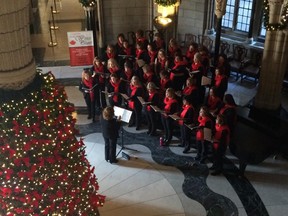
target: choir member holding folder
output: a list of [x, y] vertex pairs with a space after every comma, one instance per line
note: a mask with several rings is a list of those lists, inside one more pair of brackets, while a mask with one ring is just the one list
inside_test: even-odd
[[122, 104], [122, 100], [121, 93], [126, 93], [126, 90], [125, 83], [121, 81], [117, 75], [118, 74], [111, 74], [110, 76], [110, 80], [108, 83], [107, 88], [108, 98], [110, 106], [121, 106]]
[[155, 136], [156, 134], [156, 129], [157, 121], [159, 118], [159, 114], [150, 106], [153, 105], [159, 106], [159, 95], [157, 91], [156, 86], [153, 82], [149, 82], [147, 85], [148, 95], [148, 102], [145, 106], [146, 117], [148, 125], [148, 129], [147, 134], [151, 136]]
[[101, 93], [104, 91], [105, 91], [106, 79], [106, 70], [100, 58], [99, 57], [95, 57], [93, 61], [93, 65], [91, 69], [93, 72], [93, 76], [95, 81], [98, 85], [96, 89], [95, 88], [96, 100], [96, 106], [100, 109], [102, 109], [106, 107], [107, 106], [106, 101], [105, 94]]
[[[213, 122], [212, 117], [209, 112], [209, 110], [206, 106], [202, 106], [200, 109], [198, 119], [199, 124], [198, 127], [196, 134], [197, 154], [197, 155], [195, 158], [196, 161], [201, 161], [199, 162], [203, 163], [207, 157], [208, 153], [208, 148], [210, 144], [210, 142], [211, 141], [207, 140], [207, 134], [206, 134], [210, 129], [210, 136], [212, 131], [214, 123]], [[205, 130], [205, 129], [209, 129], [209, 130]]]
[[133, 76], [131, 80], [129, 95], [128, 102], [128, 107], [132, 110], [133, 110], [131, 121], [128, 126], [133, 126], [135, 122], [136, 124], [136, 130], [139, 130], [141, 125], [142, 117], [142, 106], [140, 102], [137, 97], [143, 97], [144, 95], [144, 90], [140, 81], [138, 77], [137, 76]]
[[165, 97], [163, 103], [164, 101], [164, 112], [162, 112], [161, 119], [163, 125], [165, 136], [164, 141], [164, 145], [169, 145], [171, 141], [173, 135], [174, 125], [174, 120], [168, 116], [178, 112], [178, 102], [173, 88], [168, 88], [166, 91]]
[[181, 144], [178, 146], [183, 147], [184, 147], [184, 149], [183, 153], [188, 153], [190, 149], [191, 145], [190, 140], [191, 140], [192, 130], [191, 130], [184, 124], [190, 125], [194, 124], [195, 115], [195, 111], [191, 100], [188, 96], [184, 96], [183, 99], [183, 105], [180, 113], [178, 122], [180, 126], [181, 136]]
[[79, 86], [79, 90], [83, 93], [84, 99], [87, 107], [88, 113], [88, 119], [91, 119], [91, 117], [94, 123], [95, 121], [95, 93], [94, 89], [96, 86], [95, 80], [93, 78], [89, 70], [84, 70], [82, 73], [82, 79]]

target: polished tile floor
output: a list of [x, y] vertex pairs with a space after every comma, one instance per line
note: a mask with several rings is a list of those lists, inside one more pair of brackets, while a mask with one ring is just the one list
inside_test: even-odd
[[[236, 180], [226, 175], [213, 176], [209, 174], [209, 163], [199, 168], [186, 170], [178, 166], [167, 165], [155, 159], [154, 154], [156, 150], [159, 158], [168, 152], [181, 161], [190, 162], [196, 154], [192, 152], [186, 155], [182, 155], [182, 148], [176, 147], [179, 140], [173, 136], [174, 144], [162, 150], [157, 144], [158, 140], [153, 140], [145, 134], [145, 129], [138, 131], [124, 126], [124, 130], [131, 134], [139, 134], [129, 146], [137, 151], [123, 150], [131, 156], [130, 160], [121, 157], [121, 152], [118, 157], [120, 163], [111, 165], [104, 160], [104, 142], [100, 131], [95, 129], [98, 123], [93, 124], [87, 119], [85, 114], [77, 113], [77, 126], [81, 129], [79, 138], [84, 138], [87, 157], [91, 165], [95, 166], [95, 173], [98, 179], [100, 187], [99, 192], [106, 196], [106, 203], [100, 210], [101, 216], [125, 216], [129, 215], [146, 216], [167, 216], [236, 215], [244, 216], [255, 215], [261, 215], [280, 216], [287, 215], [288, 207], [288, 200], [287, 196], [288, 190], [288, 163], [280, 154], [275, 161], [272, 155], [259, 165], [248, 165], [245, 175], [245, 179]], [[77, 1], [65, 0], [56, 1], [60, 13], [55, 15], [56, 23], [60, 29], [52, 33], [59, 45], [53, 47], [48, 47], [50, 38], [47, 20], [51, 19], [50, 9], [53, 1], [39, 0], [41, 7], [34, 15], [39, 21], [33, 25], [34, 32], [31, 39], [34, 54], [38, 64], [44, 73], [50, 71], [60, 80], [76, 78], [80, 81], [82, 67], [70, 67], [68, 44], [66, 35], [68, 31], [83, 31], [84, 13]], [[256, 95], [257, 87], [251, 82], [235, 82], [231, 79], [228, 92], [233, 94], [238, 105], [244, 106]], [[78, 82], [65, 86], [69, 101], [77, 107], [85, 107], [83, 98], [77, 87]], [[212, 203], [227, 207], [227, 211], [217, 214], [217, 209], [212, 210], [206, 207]], [[288, 111], [288, 90], [283, 89], [283, 95], [282, 106]], [[237, 159], [228, 150], [227, 157], [237, 165]], [[257, 199], [251, 191], [251, 187], [262, 200]], [[154, 144], [154, 148], [148, 148], [147, 142]], [[262, 203], [265, 209], [256, 210]], [[120, 145], [116, 151], [120, 151]], [[202, 183], [197, 183], [198, 179]]]

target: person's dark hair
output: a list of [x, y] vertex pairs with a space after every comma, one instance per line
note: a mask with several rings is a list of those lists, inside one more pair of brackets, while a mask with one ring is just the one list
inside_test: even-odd
[[131, 61], [127, 60], [124, 64], [124, 68], [125, 67], [132, 69], [133, 67], [133, 63], [132, 65]]
[[139, 30], [138, 29], [136, 33], [140, 36], [143, 37], [144, 35], [144, 31], [140, 29]]
[[223, 102], [224, 100], [224, 103], [229, 105], [236, 106], [238, 105], [236, 104], [234, 99], [232, 95], [230, 94], [225, 94], [224, 97]]
[[188, 95], [184, 95], [182, 99], [183, 100], [185, 100], [188, 104], [192, 104], [192, 101], [190, 96]]
[[120, 33], [117, 35], [117, 39], [121, 37], [124, 39], [125, 39], [125, 37], [123, 33]]

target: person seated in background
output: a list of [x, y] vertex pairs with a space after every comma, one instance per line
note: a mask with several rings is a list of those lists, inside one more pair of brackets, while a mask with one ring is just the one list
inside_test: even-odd
[[120, 127], [121, 121], [120, 116], [117, 120], [114, 115], [114, 111], [113, 107], [107, 107], [103, 110], [102, 115], [101, 119], [100, 117], [102, 131], [102, 135], [104, 139], [105, 145], [104, 154], [105, 152], [105, 160], [108, 162], [113, 163], [117, 163], [118, 161], [116, 158], [116, 151], [117, 139], [119, 136], [119, 132], [118, 132]]
[[120, 79], [117, 74], [111, 74], [110, 77], [110, 79], [107, 85], [107, 89], [108, 95], [109, 105], [113, 107], [114, 106], [121, 106], [122, 104], [122, 98], [121, 93], [127, 93], [126, 91], [126, 87], [124, 82], [120, 80]]
[[157, 122], [158, 122], [160, 118], [159, 114], [152, 109], [150, 105], [154, 105], [158, 107], [160, 106], [160, 100], [159, 93], [158, 93], [156, 85], [152, 82], [149, 82], [147, 85], [148, 96], [146, 97], [148, 103], [145, 107], [146, 121], [147, 119], [148, 129], [147, 134], [151, 136], [155, 136], [156, 134]]
[[223, 115], [219, 114], [216, 119], [215, 129], [215, 133], [213, 139], [213, 160], [214, 158], [213, 164], [210, 170], [215, 170], [210, 174], [213, 175], [218, 175], [222, 173], [223, 165], [223, 158], [225, 154], [228, 144], [229, 146], [230, 140], [230, 130], [227, 124], [226, 123], [225, 118]]
[[164, 106], [164, 111], [161, 116], [161, 119], [164, 130], [165, 137], [164, 140], [164, 144], [165, 146], [169, 145], [172, 139], [174, 128], [174, 120], [168, 116], [174, 114], [175, 114], [178, 112], [179, 108], [178, 100], [176, 98], [175, 92], [173, 88], [168, 88], [166, 91], [165, 97], [163, 102]]
[[191, 99], [187, 96], [184, 96], [182, 100], [183, 102], [182, 108], [180, 112], [179, 117], [181, 118], [178, 122], [180, 126], [181, 138], [181, 144], [178, 146], [183, 147], [184, 147], [183, 153], [188, 153], [190, 149], [191, 145], [191, 142], [192, 130], [188, 128], [185, 124], [190, 125], [195, 124], [194, 120], [195, 118], [195, 110], [192, 104], [192, 103]]
[[133, 76], [131, 80], [130, 87], [128, 94], [129, 98], [128, 99], [128, 107], [133, 111], [132, 116], [130, 122], [128, 126], [130, 127], [136, 124], [136, 130], [140, 130], [142, 119], [142, 105], [137, 97], [139, 96], [143, 98], [144, 96], [144, 90], [142, 85], [139, 79], [139, 77], [135, 76]]
[[93, 78], [90, 71], [88, 70], [83, 70], [81, 80], [79, 87], [79, 89], [83, 94], [84, 98], [87, 108], [88, 112], [88, 116], [87, 119], [91, 119], [91, 117], [93, 122], [97, 121], [95, 119], [95, 94], [94, 85], [96, 84], [94, 79]]

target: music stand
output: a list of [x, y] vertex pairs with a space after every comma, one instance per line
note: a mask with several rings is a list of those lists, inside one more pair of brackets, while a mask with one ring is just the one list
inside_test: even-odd
[[[114, 115], [117, 117], [121, 116], [121, 121], [127, 123], [129, 123], [130, 120], [132, 115], [132, 111], [116, 106], [114, 106]], [[137, 150], [125, 147], [124, 144], [124, 135], [123, 137], [124, 131], [122, 124], [121, 127], [121, 148], [117, 154], [116, 157], [122, 152], [122, 157], [128, 160], [130, 160], [130, 156], [126, 153], [122, 151], [124, 150], [128, 150], [137, 151]]]

